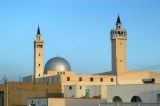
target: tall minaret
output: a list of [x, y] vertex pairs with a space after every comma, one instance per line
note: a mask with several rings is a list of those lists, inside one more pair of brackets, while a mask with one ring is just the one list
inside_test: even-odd
[[119, 75], [117, 74], [125, 73], [126, 71], [126, 44], [127, 36], [127, 32], [126, 30], [121, 28], [121, 21], [119, 15], [118, 16], [116, 24], [116, 29], [111, 30], [111, 37], [112, 53], [112, 71], [113, 73]]
[[34, 76], [35, 78], [42, 77], [43, 76], [44, 66], [44, 42], [41, 38], [41, 35], [39, 25], [38, 27], [36, 36], [36, 40], [34, 42]]

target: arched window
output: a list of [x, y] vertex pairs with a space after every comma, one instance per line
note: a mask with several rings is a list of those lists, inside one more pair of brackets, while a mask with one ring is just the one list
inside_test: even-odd
[[118, 32], [118, 36], [121, 36], [121, 32], [119, 30]]
[[138, 96], [134, 96], [131, 98], [131, 102], [142, 102], [141, 98]]
[[69, 86], [69, 90], [72, 90], [72, 86]]
[[82, 86], [80, 86], [80, 89], [82, 89]]
[[115, 96], [113, 99], [113, 102], [122, 102], [122, 100], [119, 96]]

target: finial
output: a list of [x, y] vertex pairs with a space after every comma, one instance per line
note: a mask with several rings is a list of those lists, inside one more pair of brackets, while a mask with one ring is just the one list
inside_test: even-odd
[[119, 14], [118, 12], [118, 16], [116, 24], [120, 23], [121, 25], [121, 21], [119, 15]]
[[38, 25], [37, 34], [41, 34], [40, 33], [39, 23]]

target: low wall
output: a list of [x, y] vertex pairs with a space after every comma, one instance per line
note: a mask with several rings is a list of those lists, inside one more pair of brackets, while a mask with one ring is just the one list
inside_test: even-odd
[[71, 99], [57, 98], [48, 98], [48, 106], [98, 106], [99, 103], [103, 101], [100, 99]]
[[160, 106], [160, 103], [102, 103], [97, 106]]

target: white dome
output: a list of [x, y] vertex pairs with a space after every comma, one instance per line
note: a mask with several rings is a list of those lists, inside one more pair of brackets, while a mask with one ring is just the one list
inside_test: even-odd
[[48, 70], [53, 71], [71, 71], [71, 68], [69, 62], [65, 59], [61, 57], [55, 57], [47, 61], [46, 65], [45, 63], [44, 73], [46, 74]]

